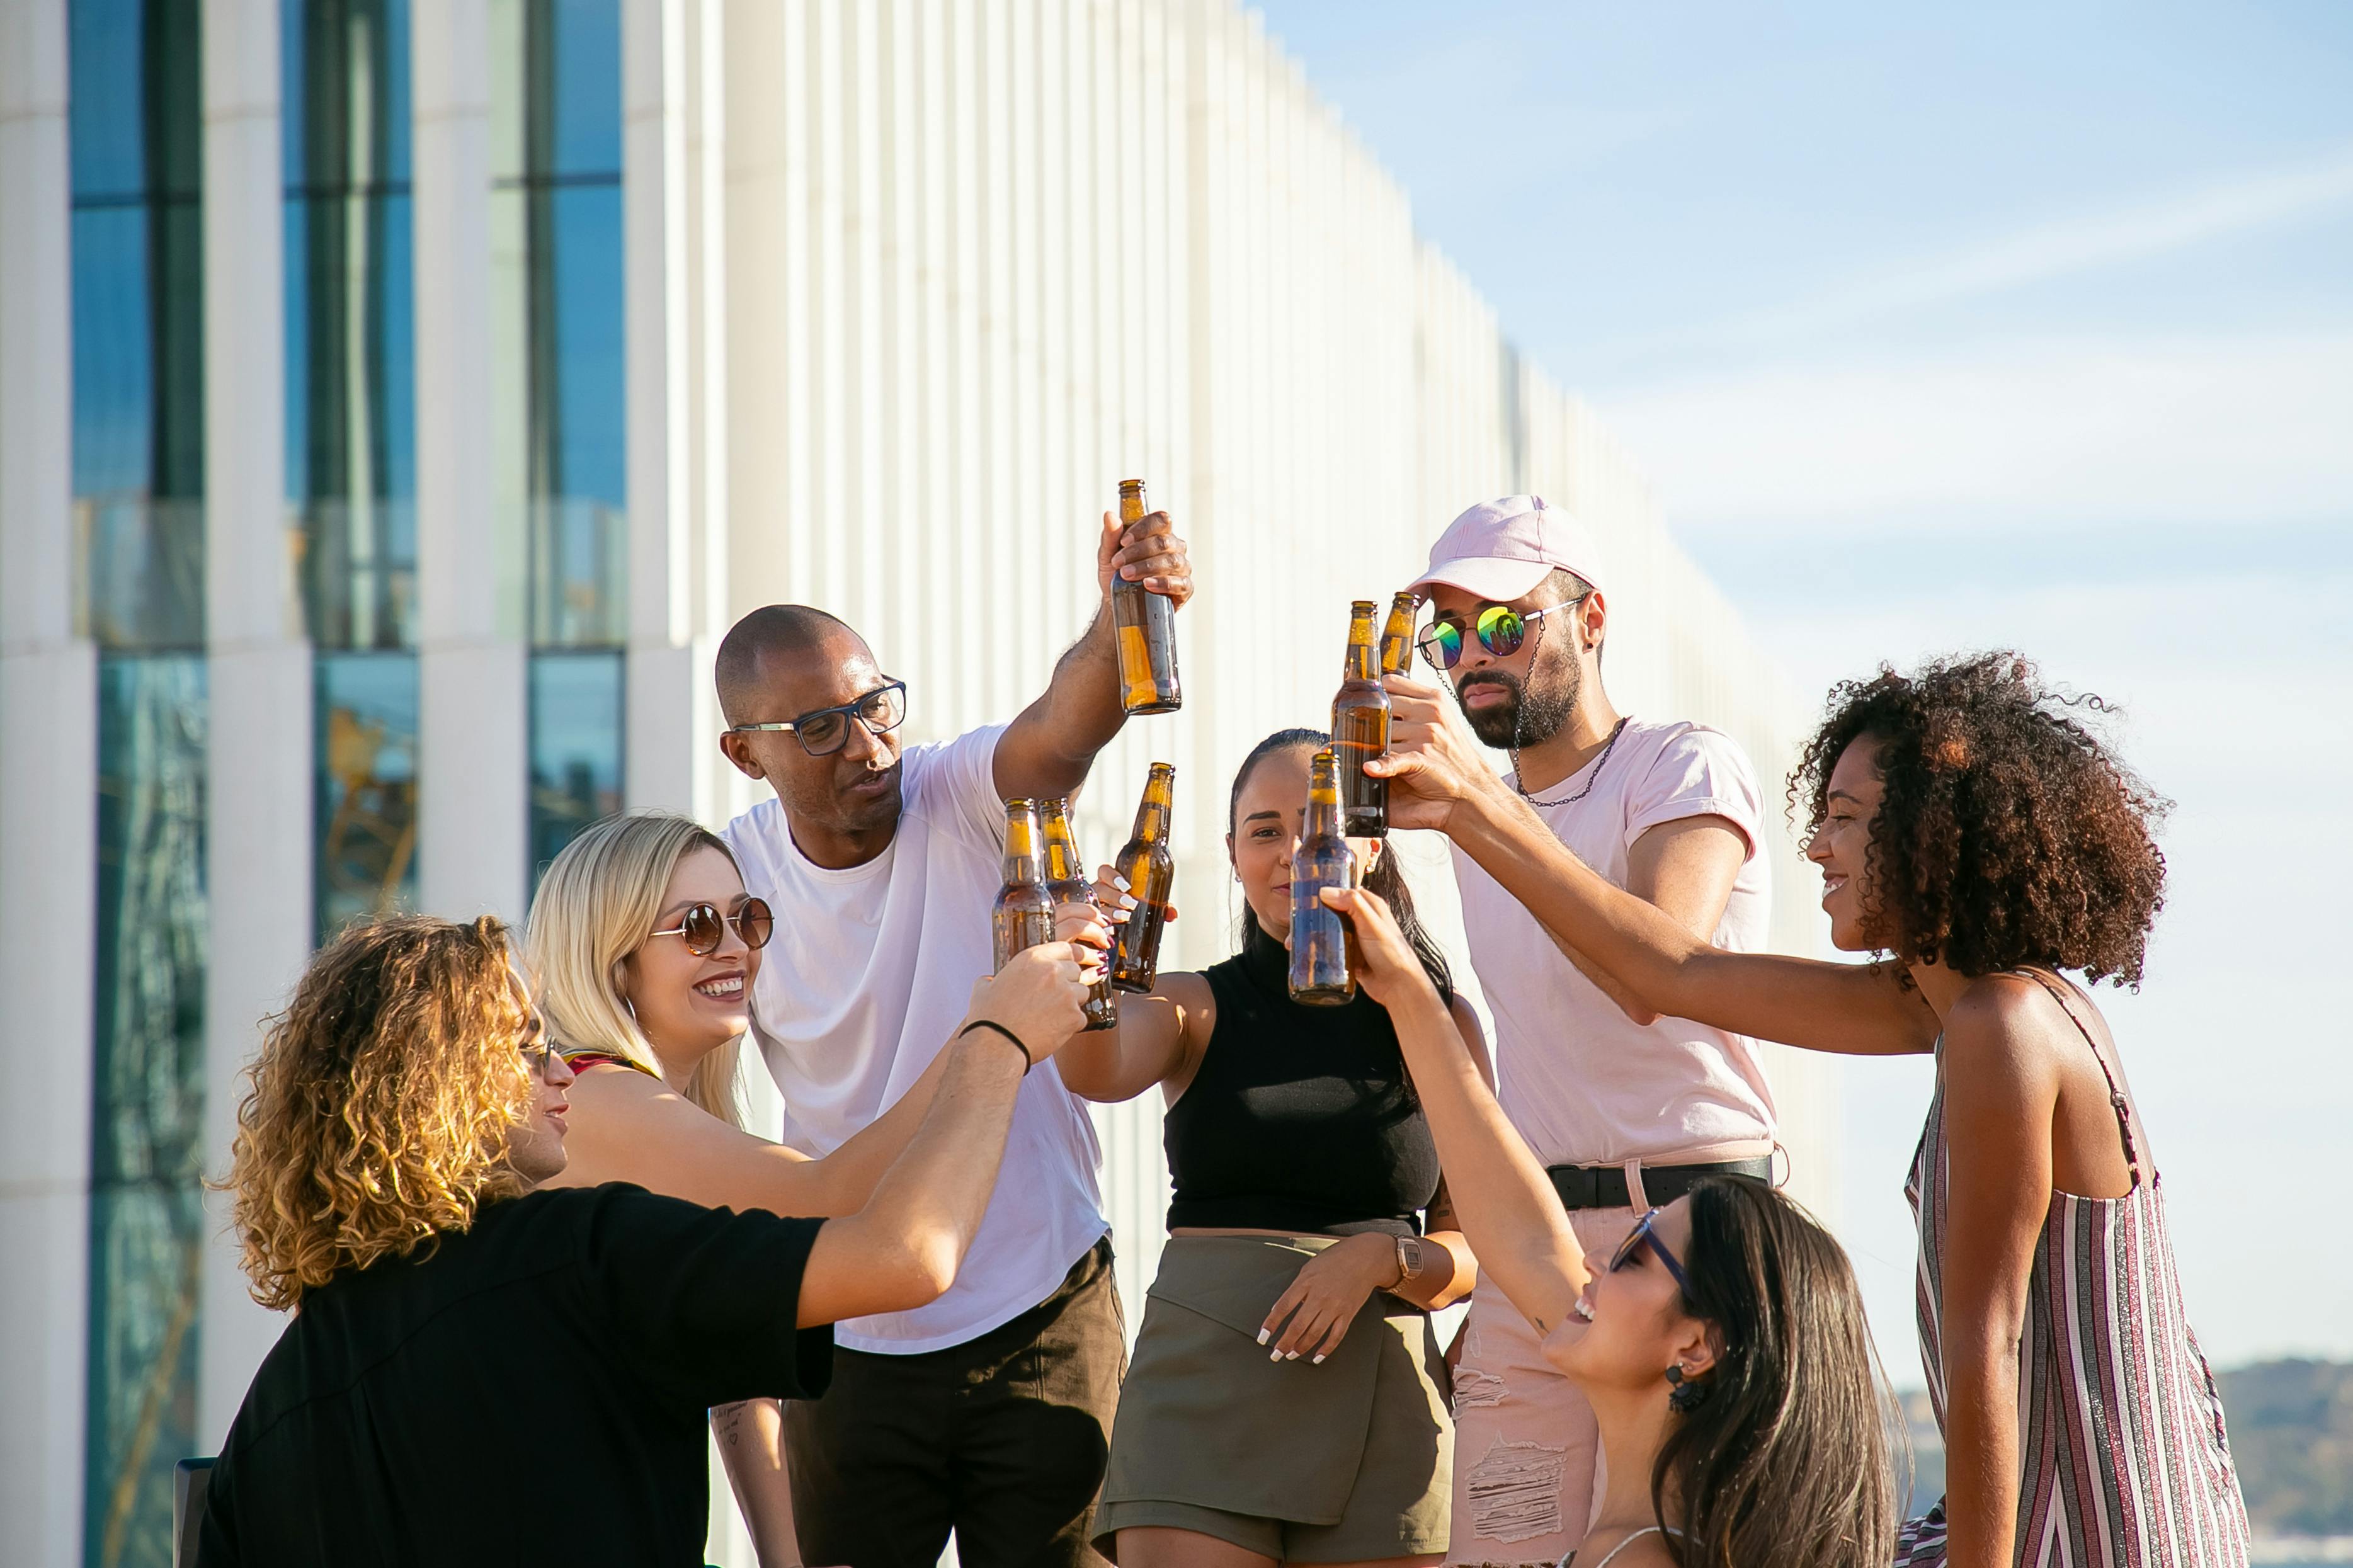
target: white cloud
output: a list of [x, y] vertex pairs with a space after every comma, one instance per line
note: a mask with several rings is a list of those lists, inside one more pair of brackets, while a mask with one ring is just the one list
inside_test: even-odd
[[1661, 385], [1599, 402], [1603, 416], [1653, 474], [1670, 519], [1683, 523], [2122, 521], [2309, 521], [2353, 512], [2353, 331], [2115, 340], [2020, 339], [1936, 353], [1770, 365]]
[[2147, 205], [2113, 210], [2011, 235], [1736, 322], [1725, 335], [1749, 339], [1795, 339], [1861, 322], [2158, 255], [2331, 208], [2353, 199], [2353, 153], [2341, 153], [2329, 160], [2277, 170]]

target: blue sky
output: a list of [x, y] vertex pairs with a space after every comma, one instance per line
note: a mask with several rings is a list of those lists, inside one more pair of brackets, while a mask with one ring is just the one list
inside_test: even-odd
[[[2342, 982], [2353, 825], [2337, 793], [2353, 775], [2353, 7], [2323, 5], [1779, 7], [1296, 1], [1263, 5], [1271, 30], [1413, 197], [1419, 225], [1483, 290], [1525, 353], [1592, 403], [1651, 474], [1672, 527], [1810, 700], [1837, 678], [1958, 647], [2020, 647], [2062, 683], [2118, 702], [2117, 743], [2176, 806], [2163, 835], [2171, 884], [2140, 994], [2102, 994], [2155, 1144], [2194, 1322], [2218, 1365], [2296, 1352], [2353, 1358], [2353, 1279], [2339, 1166], [2353, 1148], [2353, 1028]], [[1929, 1089], [1926, 1063], [1849, 1065], [1841, 1217], [1892, 1373], [1915, 1384], [1909, 1219], [1899, 1188]]]

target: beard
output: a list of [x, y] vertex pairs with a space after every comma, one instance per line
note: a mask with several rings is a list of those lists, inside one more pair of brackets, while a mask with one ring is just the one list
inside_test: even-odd
[[[1581, 695], [1581, 670], [1572, 659], [1540, 681], [1541, 689], [1532, 697], [1522, 680], [1508, 672], [1490, 669], [1467, 679], [1457, 689], [1458, 704], [1474, 734], [1485, 745], [1495, 750], [1542, 744], [1555, 737], [1575, 712]], [[1501, 688], [1506, 694], [1503, 700], [1477, 710], [1462, 702], [1465, 691], [1479, 685]]]

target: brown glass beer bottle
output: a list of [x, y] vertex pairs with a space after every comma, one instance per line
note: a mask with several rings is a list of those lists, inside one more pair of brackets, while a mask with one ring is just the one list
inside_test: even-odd
[[1364, 773], [1364, 763], [1387, 752], [1390, 718], [1389, 700], [1375, 662], [1373, 618], [1377, 606], [1373, 601], [1354, 601], [1342, 684], [1333, 702], [1331, 733], [1337, 765], [1342, 832], [1348, 837], [1384, 837], [1387, 832], [1387, 780]]
[[[1172, 599], [1115, 574], [1111, 595], [1124, 709], [1129, 715], [1176, 711], [1183, 706], [1175, 637], [1175, 606]], [[1123, 531], [1142, 521], [1148, 513], [1142, 479], [1120, 481], [1119, 519]]]
[[[1039, 808], [1045, 845], [1045, 886], [1052, 902], [1093, 903], [1092, 883], [1085, 876], [1069, 816], [1067, 798], [1043, 800]], [[1104, 975], [1092, 986], [1083, 1010], [1087, 1020], [1083, 1033], [1116, 1027], [1118, 1020], [1115, 993], [1111, 982], [1106, 954]]]
[[1409, 591], [1395, 595], [1380, 639], [1378, 654], [1379, 672], [1382, 676], [1406, 673], [1409, 665], [1419, 604], [1419, 596]]
[[995, 966], [999, 971], [1019, 951], [1053, 940], [1052, 900], [1044, 884], [1039, 847], [1040, 833], [1037, 811], [1033, 800], [1024, 797], [1007, 800], [1003, 884], [991, 910]]
[[1149, 993], [1155, 983], [1159, 950], [1173, 882], [1174, 864], [1168, 843], [1173, 807], [1173, 764], [1154, 763], [1135, 817], [1134, 835], [1119, 854], [1114, 868], [1137, 905], [1119, 929], [1111, 973], [1112, 984], [1120, 991]]
[[1354, 998], [1357, 987], [1351, 973], [1345, 919], [1324, 904], [1319, 895], [1324, 888], [1354, 888], [1359, 879], [1356, 858], [1340, 826], [1340, 808], [1334, 752], [1328, 748], [1317, 750], [1311, 762], [1310, 784], [1303, 836], [1292, 862], [1289, 993], [1294, 1002], [1319, 1005], [1345, 1004]]

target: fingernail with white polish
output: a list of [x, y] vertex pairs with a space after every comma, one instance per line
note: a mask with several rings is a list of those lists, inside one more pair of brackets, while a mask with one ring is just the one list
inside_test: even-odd
[[1287, 1352], [1284, 1359], [1289, 1360], [1296, 1360], [1299, 1352]]
[[1282, 1358], [1282, 1352], [1279, 1350], [1271, 1352], [1270, 1358], [1271, 1362], [1280, 1362]]
[[1271, 1330], [1261, 1330], [1257, 1338], [1257, 1343], [1261, 1347], [1266, 1345], [1271, 1336]]
[[1325, 1358], [1324, 1354], [1320, 1353], [1313, 1357], [1311, 1364], [1321, 1364]]

